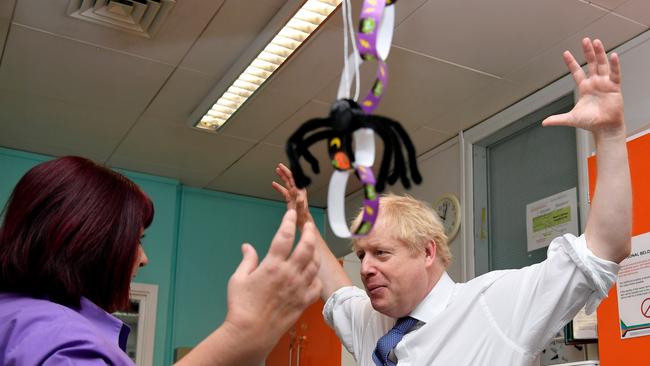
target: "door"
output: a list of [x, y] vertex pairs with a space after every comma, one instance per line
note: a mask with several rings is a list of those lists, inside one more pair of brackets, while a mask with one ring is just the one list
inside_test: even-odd
[[266, 366], [317, 366], [324, 365], [341, 366], [341, 345], [335, 333], [325, 322], [323, 318], [322, 311], [324, 304], [322, 300], [319, 300], [308, 307], [291, 329], [283, 336], [267, 358], [266, 362]]
[[[528, 115], [474, 144], [473, 153], [474, 169], [474, 213], [475, 272], [477, 276], [493, 270], [519, 268], [546, 260], [547, 247], [529, 251], [527, 243], [526, 214], [526, 205], [570, 189], [579, 187], [575, 128], [565, 127], [542, 127], [541, 122], [550, 115], [568, 112], [573, 106], [573, 95], [568, 95]], [[559, 333], [541, 355], [541, 365], [547, 365], [587, 360], [586, 345], [565, 345], [563, 334]]]
[[541, 121], [550, 115], [567, 112], [573, 107], [573, 97], [570, 95], [526, 116], [474, 145], [474, 175], [475, 249], [475, 272], [477, 276], [492, 270], [519, 268], [543, 261], [546, 257], [546, 247], [529, 252], [527, 248], [526, 213], [526, 205], [536, 201], [578, 186], [578, 176], [576, 142], [576, 132], [574, 128], [564, 127], [541, 127]]

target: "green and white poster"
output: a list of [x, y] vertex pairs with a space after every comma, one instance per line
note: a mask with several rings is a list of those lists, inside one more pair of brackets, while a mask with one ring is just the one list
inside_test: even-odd
[[577, 191], [575, 187], [570, 189], [542, 199], [526, 205], [527, 246], [528, 252], [548, 246], [553, 239], [567, 233], [578, 235]]

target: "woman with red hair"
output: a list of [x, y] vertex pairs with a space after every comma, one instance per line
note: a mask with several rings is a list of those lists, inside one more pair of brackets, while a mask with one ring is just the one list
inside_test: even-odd
[[[30, 365], [97, 364], [133, 365], [125, 351], [129, 328], [110, 313], [128, 306], [130, 283], [138, 268], [148, 263], [140, 242], [143, 232], [152, 223], [154, 212], [153, 203], [137, 185], [122, 175], [86, 159], [78, 157], [64, 157], [37, 165], [24, 175], [16, 186], [7, 205], [0, 231], [0, 364]], [[315, 258], [314, 241], [318, 231], [313, 226], [305, 229], [300, 241], [292, 252], [295, 230], [295, 211], [289, 210], [285, 216], [265, 258], [258, 266], [256, 251], [248, 243], [242, 246], [243, 260], [228, 284], [228, 312], [224, 324], [209, 336], [180, 362], [186, 364], [210, 363], [216, 365], [258, 365], [281, 336], [318, 295], [321, 285], [315, 277], [319, 263]]]

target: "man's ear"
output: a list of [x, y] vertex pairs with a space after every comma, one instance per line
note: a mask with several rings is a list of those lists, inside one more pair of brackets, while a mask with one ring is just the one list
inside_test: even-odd
[[437, 255], [437, 247], [436, 242], [432, 239], [426, 243], [425, 249], [424, 247], [425, 256], [425, 260], [427, 265], [433, 265], [436, 259]]

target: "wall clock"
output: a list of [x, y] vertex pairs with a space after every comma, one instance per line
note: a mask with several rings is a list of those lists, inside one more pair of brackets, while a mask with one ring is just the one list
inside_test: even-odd
[[449, 193], [442, 196], [434, 203], [433, 207], [439, 216], [444, 227], [444, 231], [448, 238], [448, 242], [451, 242], [456, 236], [459, 230], [461, 219], [461, 209], [459, 201], [455, 195], [451, 193]]

